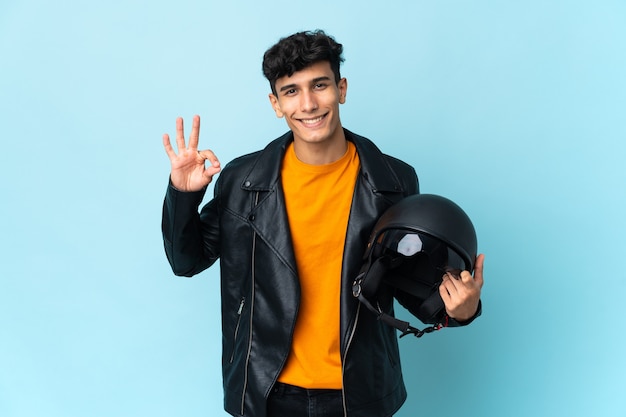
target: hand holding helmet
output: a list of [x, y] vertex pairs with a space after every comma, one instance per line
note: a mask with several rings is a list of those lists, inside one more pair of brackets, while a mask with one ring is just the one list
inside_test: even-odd
[[483, 271], [484, 255], [480, 254], [476, 259], [473, 277], [469, 271], [462, 271], [459, 278], [455, 277], [450, 273], [446, 273], [443, 278], [443, 282], [439, 287], [439, 292], [444, 303], [447, 314], [451, 317], [461, 322], [466, 321], [473, 317], [477, 311], [480, 299], [481, 289], [483, 285]]

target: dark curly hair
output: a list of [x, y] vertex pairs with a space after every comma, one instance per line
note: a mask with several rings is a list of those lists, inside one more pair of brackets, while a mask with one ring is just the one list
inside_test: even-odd
[[262, 65], [264, 76], [268, 79], [273, 93], [276, 94], [275, 84], [278, 79], [284, 76], [289, 76], [311, 65], [321, 61], [328, 61], [334, 74], [337, 84], [341, 78], [339, 66], [345, 60], [342, 56], [343, 46], [335, 41], [333, 37], [329, 36], [322, 30], [299, 32], [281, 39], [273, 46], [265, 52]]

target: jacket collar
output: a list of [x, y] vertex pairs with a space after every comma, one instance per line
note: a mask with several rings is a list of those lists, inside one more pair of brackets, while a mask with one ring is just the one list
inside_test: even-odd
[[[381, 152], [370, 140], [344, 129], [346, 139], [352, 141], [355, 145], [358, 153], [361, 166], [361, 173], [371, 186], [374, 192], [394, 192], [403, 191], [401, 183], [394, 172], [390, 169]], [[275, 188], [276, 184], [280, 177], [282, 161], [288, 145], [294, 140], [291, 130], [268, 144], [258, 157], [243, 181], [242, 188], [251, 191], [268, 191]]]

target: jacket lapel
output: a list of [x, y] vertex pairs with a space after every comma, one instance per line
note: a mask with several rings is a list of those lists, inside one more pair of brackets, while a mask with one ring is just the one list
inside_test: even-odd
[[247, 217], [251, 225], [255, 230], [259, 238], [272, 248], [274, 252], [291, 271], [297, 277], [297, 270], [285, 204], [284, 195], [280, 178], [280, 172], [287, 145], [293, 140], [293, 133], [289, 132], [276, 140], [271, 142], [260, 154], [254, 165], [245, 177], [242, 185], [243, 189], [251, 192], [252, 203], [250, 212]]

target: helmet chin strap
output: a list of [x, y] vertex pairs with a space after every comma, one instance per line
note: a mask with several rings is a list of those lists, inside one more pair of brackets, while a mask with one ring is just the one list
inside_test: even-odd
[[412, 333], [416, 337], [420, 337], [427, 333], [430, 333], [439, 330], [445, 326], [443, 324], [439, 323], [433, 326], [428, 327], [421, 330], [410, 325], [409, 322], [400, 320], [388, 314], [383, 312], [377, 302], [376, 307], [375, 308], [364, 296], [362, 292], [356, 297], [372, 312], [377, 315], [377, 319], [381, 320], [388, 325], [402, 331], [400, 338]]
[[445, 326], [440, 323], [421, 330], [412, 326], [406, 321], [400, 320], [382, 311], [378, 301], [375, 306], [371, 303], [368, 298], [374, 296], [391, 261], [388, 257], [382, 256], [371, 262], [371, 254], [369, 266], [365, 271], [360, 273], [354, 281], [352, 289], [354, 297], [362, 303], [372, 312], [376, 315], [378, 320], [382, 320], [386, 324], [401, 331], [400, 338], [412, 334], [419, 338], [425, 334], [439, 330]]

